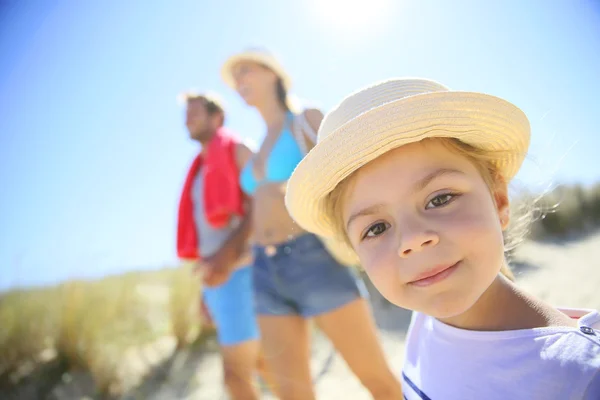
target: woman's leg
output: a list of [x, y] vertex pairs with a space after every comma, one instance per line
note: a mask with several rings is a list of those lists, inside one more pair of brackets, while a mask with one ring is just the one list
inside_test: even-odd
[[356, 299], [332, 311], [327, 312], [315, 317], [318, 327], [329, 337], [336, 349], [342, 356], [349, 367], [376, 400], [383, 400], [402, 399], [401, 385], [390, 369], [377, 336], [377, 330], [367, 300], [363, 298]]
[[282, 272], [288, 269], [288, 265], [280, 263], [281, 259], [268, 256], [262, 248], [256, 247], [254, 257], [254, 285], [259, 324], [261, 335], [261, 348], [264, 354], [264, 360], [272, 376], [275, 392], [281, 400], [289, 400], [302, 399], [311, 400], [315, 398], [312, 383], [310, 369], [310, 332], [309, 325], [306, 319], [298, 315], [297, 307], [289, 298]]
[[313, 235], [303, 235], [287, 245], [289, 249], [284, 255], [288, 268], [282, 269], [288, 291], [298, 305], [299, 313], [306, 318], [314, 317], [320, 329], [327, 335], [353, 372], [377, 400], [402, 398], [401, 386], [398, 380], [391, 371], [378, 339], [376, 326], [366, 299], [368, 293], [362, 281], [352, 269], [341, 265], [331, 256], [318, 238]]
[[281, 400], [313, 400], [315, 396], [312, 385], [310, 367], [310, 335], [309, 324], [304, 318], [294, 315], [260, 315], [258, 319], [261, 333], [261, 343], [267, 365], [271, 372], [276, 393]]

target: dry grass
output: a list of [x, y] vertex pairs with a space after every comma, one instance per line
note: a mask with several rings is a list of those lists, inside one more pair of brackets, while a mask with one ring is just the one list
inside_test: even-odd
[[579, 185], [565, 185], [559, 186], [541, 198], [537, 206], [540, 211], [541, 216], [534, 222], [532, 230], [532, 239], [562, 239], [571, 235], [577, 235], [597, 229], [600, 225], [600, 183], [586, 187]]
[[32, 362], [38, 361], [47, 349], [53, 348], [58, 326], [58, 290], [53, 288], [30, 291], [16, 291], [4, 294], [0, 298], [0, 358], [0, 376], [7, 378], [12, 374], [20, 375], [20, 371]]
[[178, 348], [184, 347], [195, 341], [199, 334], [200, 330], [199, 305], [200, 297], [200, 285], [198, 279], [192, 279], [192, 266], [189, 264], [185, 264], [174, 273], [171, 279], [171, 287], [176, 288], [170, 292], [169, 301], [169, 308], [172, 333], [176, 339]]
[[182, 346], [193, 341], [200, 331], [197, 308], [200, 286], [184, 265], [180, 268], [149, 272], [135, 272], [96, 281], [73, 281], [51, 288], [13, 291], [0, 296], [0, 375], [14, 382], [23, 374], [23, 366], [40, 361], [41, 355], [53, 354], [66, 361], [69, 368], [86, 370], [90, 372], [100, 393], [119, 391], [122, 358], [127, 349], [146, 344], [166, 335], [174, 335]]

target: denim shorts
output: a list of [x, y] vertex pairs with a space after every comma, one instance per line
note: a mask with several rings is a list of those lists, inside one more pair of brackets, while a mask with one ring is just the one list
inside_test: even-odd
[[363, 281], [355, 270], [339, 264], [330, 254], [319, 239], [314, 234], [306, 234], [269, 248], [261, 246], [254, 246], [254, 286], [257, 311], [258, 315], [298, 315], [307, 318], [319, 315], [336, 309], [360, 297], [367, 297], [368, 293]]
[[208, 310], [216, 326], [217, 332], [217, 339], [220, 345], [229, 346], [260, 338], [255, 308], [252, 278], [252, 266], [247, 266], [238, 269], [232, 273], [229, 279], [221, 285], [216, 287], [206, 287], [203, 291], [203, 296]]

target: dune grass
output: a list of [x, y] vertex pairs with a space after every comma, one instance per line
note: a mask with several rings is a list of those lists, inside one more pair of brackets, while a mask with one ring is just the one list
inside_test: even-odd
[[536, 206], [539, 210], [539, 217], [534, 221], [531, 236], [532, 240], [563, 239], [569, 236], [588, 233], [600, 227], [600, 183], [591, 186], [575, 185], [562, 185], [541, 197]]
[[50, 350], [54, 348], [58, 324], [58, 288], [45, 288], [36, 290], [18, 290], [0, 295], [0, 376], [5, 380], [14, 379], [23, 373], [22, 369], [27, 369], [30, 364], [40, 360]]
[[122, 357], [128, 348], [143, 345], [166, 335], [174, 335], [180, 348], [193, 342], [200, 332], [200, 324], [197, 310], [200, 286], [185, 265], [177, 268], [148, 272], [134, 272], [97, 281], [71, 281], [52, 288], [13, 291], [0, 295], [0, 375], [8, 382], [17, 382], [29, 365], [41, 362], [45, 358], [58, 358], [64, 360], [69, 369], [82, 369], [90, 372], [99, 392], [113, 392], [120, 379]]

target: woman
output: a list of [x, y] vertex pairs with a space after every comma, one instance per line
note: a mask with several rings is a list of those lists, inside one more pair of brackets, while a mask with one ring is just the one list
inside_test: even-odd
[[[269, 367], [275, 373], [274, 382], [282, 399], [313, 399], [315, 395], [311, 382], [310, 361], [310, 335], [309, 320], [314, 318], [317, 325], [328, 337], [354, 373], [375, 399], [402, 399], [400, 384], [390, 369], [377, 338], [376, 328], [366, 297], [367, 292], [363, 283], [353, 271], [337, 262], [326, 249], [318, 237], [299, 228], [288, 215], [284, 202], [285, 183], [308, 148], [315, 144], [310, 139], [319, 128], [323, 115], [318, 109], [309, 109], [298, 114], [287, 95], [292, 81], [274, 57], [264, 51], [252, 50], [231, 56], [222, 67], [222, 76], [226, 83], [238, 92], [244, 101], [260, 113], [266, 125], [267, 132], [258, 152], [243, 169], [240, 175], [241, 188], [248, 194], [253, 196], [252, 225], [255, 244], [254, 281], [262, 344]], [[307, 121], [301, 135], [294, 122], [300, 119]]]

